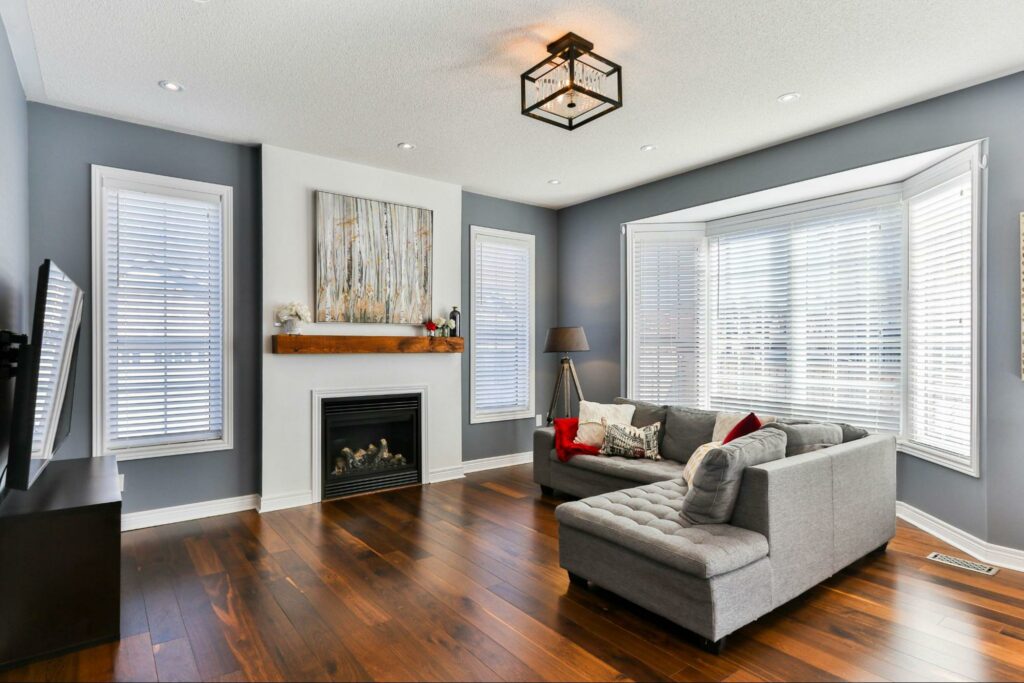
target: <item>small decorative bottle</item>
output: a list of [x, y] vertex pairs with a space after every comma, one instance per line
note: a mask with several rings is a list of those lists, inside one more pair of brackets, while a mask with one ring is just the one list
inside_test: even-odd
[[451, 336], [456, 337], [461, 337], [460, 317], [461, 315], [457, 305], [452, 308], [449, 319], [454, 321], [454, 327], [451, 332]]

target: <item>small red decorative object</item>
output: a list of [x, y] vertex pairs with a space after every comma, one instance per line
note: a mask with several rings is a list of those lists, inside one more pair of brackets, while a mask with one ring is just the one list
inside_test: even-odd
[[756, 431], [762, 427], [762, 423], [755, 413], [751, 412], [737, 423], [726, 436], [723, 441], [723, 445], [731, 441]]
[[427, 321], [424, 325], [424, 326], [427, 330], [432, 332], [437, 330], [437, 325], [432, 321]]
[[566, 463], [575, 455], [598, 455], [601, 448], [583, 444], [575, 443], [579, 422], [579, 418], [556, 418], [554, 422], [555, 436], [555, 448], [559, 460]]

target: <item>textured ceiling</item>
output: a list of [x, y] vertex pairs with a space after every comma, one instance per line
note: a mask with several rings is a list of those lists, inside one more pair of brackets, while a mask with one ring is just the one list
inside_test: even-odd
[[[27, 94], [33, 100], [233, 141], [268, 143], [460, 184], [469, 190], [550, 207], [568, 205], [1024, 69], [1024, 1], [1004, 0], [280, 0], [5, 0], [0, 5]], [[545, 55], [545, 44], [571, 30], [594, 42], [595, 51], [623, 65], [624, 108], [571, 133], [519, 115], [519, 74]], [[182, 82], [187, 90], [176, 95], [156, 87], [161, 78]], [[776, 96], [793, 90], [803, 94], [796, 103], [781, 105]], [[395, 149], [400, 140], [418, 145], [411, 153]], [[643, 144], [657, 144], [657, 151], [640, 153]]]

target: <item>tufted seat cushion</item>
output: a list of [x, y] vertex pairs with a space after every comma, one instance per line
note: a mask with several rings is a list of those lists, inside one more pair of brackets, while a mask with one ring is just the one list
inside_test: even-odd
[[687, 488], [683, 480], [670, 480], [613, 492], [563, 504], [555, 510], [560, 524], [588, 533], [624, 547], [653, 560], [700, 578], [708, 578], [733, 571], [768, 556], [768, 540], [759, 533], [725, 524], [689, 526], [683, 521], [680, 514]]
[[673, 479], [681, 478], [685, 464], [667, 459], [660, 460], [634, 459], [617, 456], [607, 456], [575, 455], [566, 463], [570, 466], [589, 470], [602, 474], [630, 481], [644, 484]]

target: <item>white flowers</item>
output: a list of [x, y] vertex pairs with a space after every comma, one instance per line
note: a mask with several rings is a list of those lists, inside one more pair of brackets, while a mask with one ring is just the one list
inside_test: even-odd
[[437, 317], [433, 319], [433, 322], [439, 329], [447, 325], [447, 320], [442, 317]]
[[445, 324], [446, 324], [449, 329], [454, 330], [456, 326], [456, 321], [453, 319], [448, 319]]
[[291, 302], [287, 304], [277, 307], [274, 314], [277, 322], [284, 323], [290, 320], [298, 320], [304, 322], [311, 322], [311, 314], [307, 305], [299, 302]]

